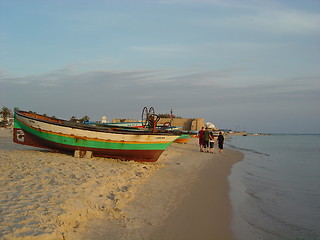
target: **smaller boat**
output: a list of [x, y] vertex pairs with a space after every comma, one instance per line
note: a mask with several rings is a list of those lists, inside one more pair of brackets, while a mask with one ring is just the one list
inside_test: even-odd
[[189, 140], [191, 136], [187, 134], [184, 134], [182, 135], [175, 140], [174, 139], [174, 143], [182, 143], [180, 144], [184, 143], [184, 144], [188, 143]]
[[139, 121], [141, 122], [125, 122], [109, 123], [97, 123], [91, 122], [86, 124], [93, 124], [101, 126], [110, 127], [128, 128], [143, 128], [143, 122]]

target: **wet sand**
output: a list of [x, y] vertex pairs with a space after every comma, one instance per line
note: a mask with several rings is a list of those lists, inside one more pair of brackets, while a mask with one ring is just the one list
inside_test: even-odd
[[80, 159], [67, 155], [15, 144], [8, 129], [0, 129], [0, 207], [1, 211], [0, 226], [0, 239], [155, 239], [232, 239], [232, 232], [230, 228], [231, 216], [231, 208], [228, 194], [229, 188], [227, 180], [232, 164], [240, 160], [242, 156], [239, 152], [227, 149], [223, 154], [200, 153], [197, 144], [197, 139], [190, 139], [188, 144], [172, 144], [162, 155], [157, 163], [141, 163], [104, 158]]
[[200, 172], [199, 177], [192, 187], [189, 194], [184, 198], [182, 202], [166, 221], [164, 225], [160, 227], [151, 239], [158, 240], [177, 240], [182, 239], [187, 240], [200, 239], [204, 240], [221, 239], [223, 240], [234, 239], [233, 233], [231, 229], [232, 211], [229, 195], [229, 185], [227, 177], [233, 164], [241, 160], [244, 156], [240, 152], [227, 149], [223, 154], [218, 154], [209, 162], [205, 166]]

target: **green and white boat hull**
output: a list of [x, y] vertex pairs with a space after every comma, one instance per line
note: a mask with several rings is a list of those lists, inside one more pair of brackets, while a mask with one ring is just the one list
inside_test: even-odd
[[157, 133], [129, 131], [115, 131], [111, 129], [105, 129], [83, 124], [76, 124], [63, 120], [48, 118], [37, 114], [20, 111], [16, 111], [14, 122], [14, 134], [13, 139], [15, 143], [56, 150], [61, 151], [91, 151], [93, 155], [128, 160], [156, 162], [162, 153], [173, 141], [179, 137], [178, 135], [172, 135]]

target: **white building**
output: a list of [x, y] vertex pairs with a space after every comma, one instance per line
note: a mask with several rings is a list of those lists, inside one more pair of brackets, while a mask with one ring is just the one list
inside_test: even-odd
[[101, 123], [107, 123], [107, 119], [105, 115], [102, 117]]
[[210, 122], [206, 122], [208, 123], [205, 123], [205, 127], [206, 127], [213, 130], [217, 130], [216, 126]]

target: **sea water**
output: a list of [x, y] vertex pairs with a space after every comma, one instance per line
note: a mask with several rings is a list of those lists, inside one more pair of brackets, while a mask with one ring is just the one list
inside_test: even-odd
[[257, 239], [274, 240], [295, 240], [313, 240], [320, 239], [320, 135], [289, 135], [274, 134], [257, 136], [252, 135], [244, 136], [234, 136], [230, 139], [226, 140], [226, 147], [237, 149], [244, 153], [245, 157], [242, 161], [234, 165], [229, 180], [231, 187], [230, 196], [234, 212], [233, 227], [237, 240], [253, 240]]

